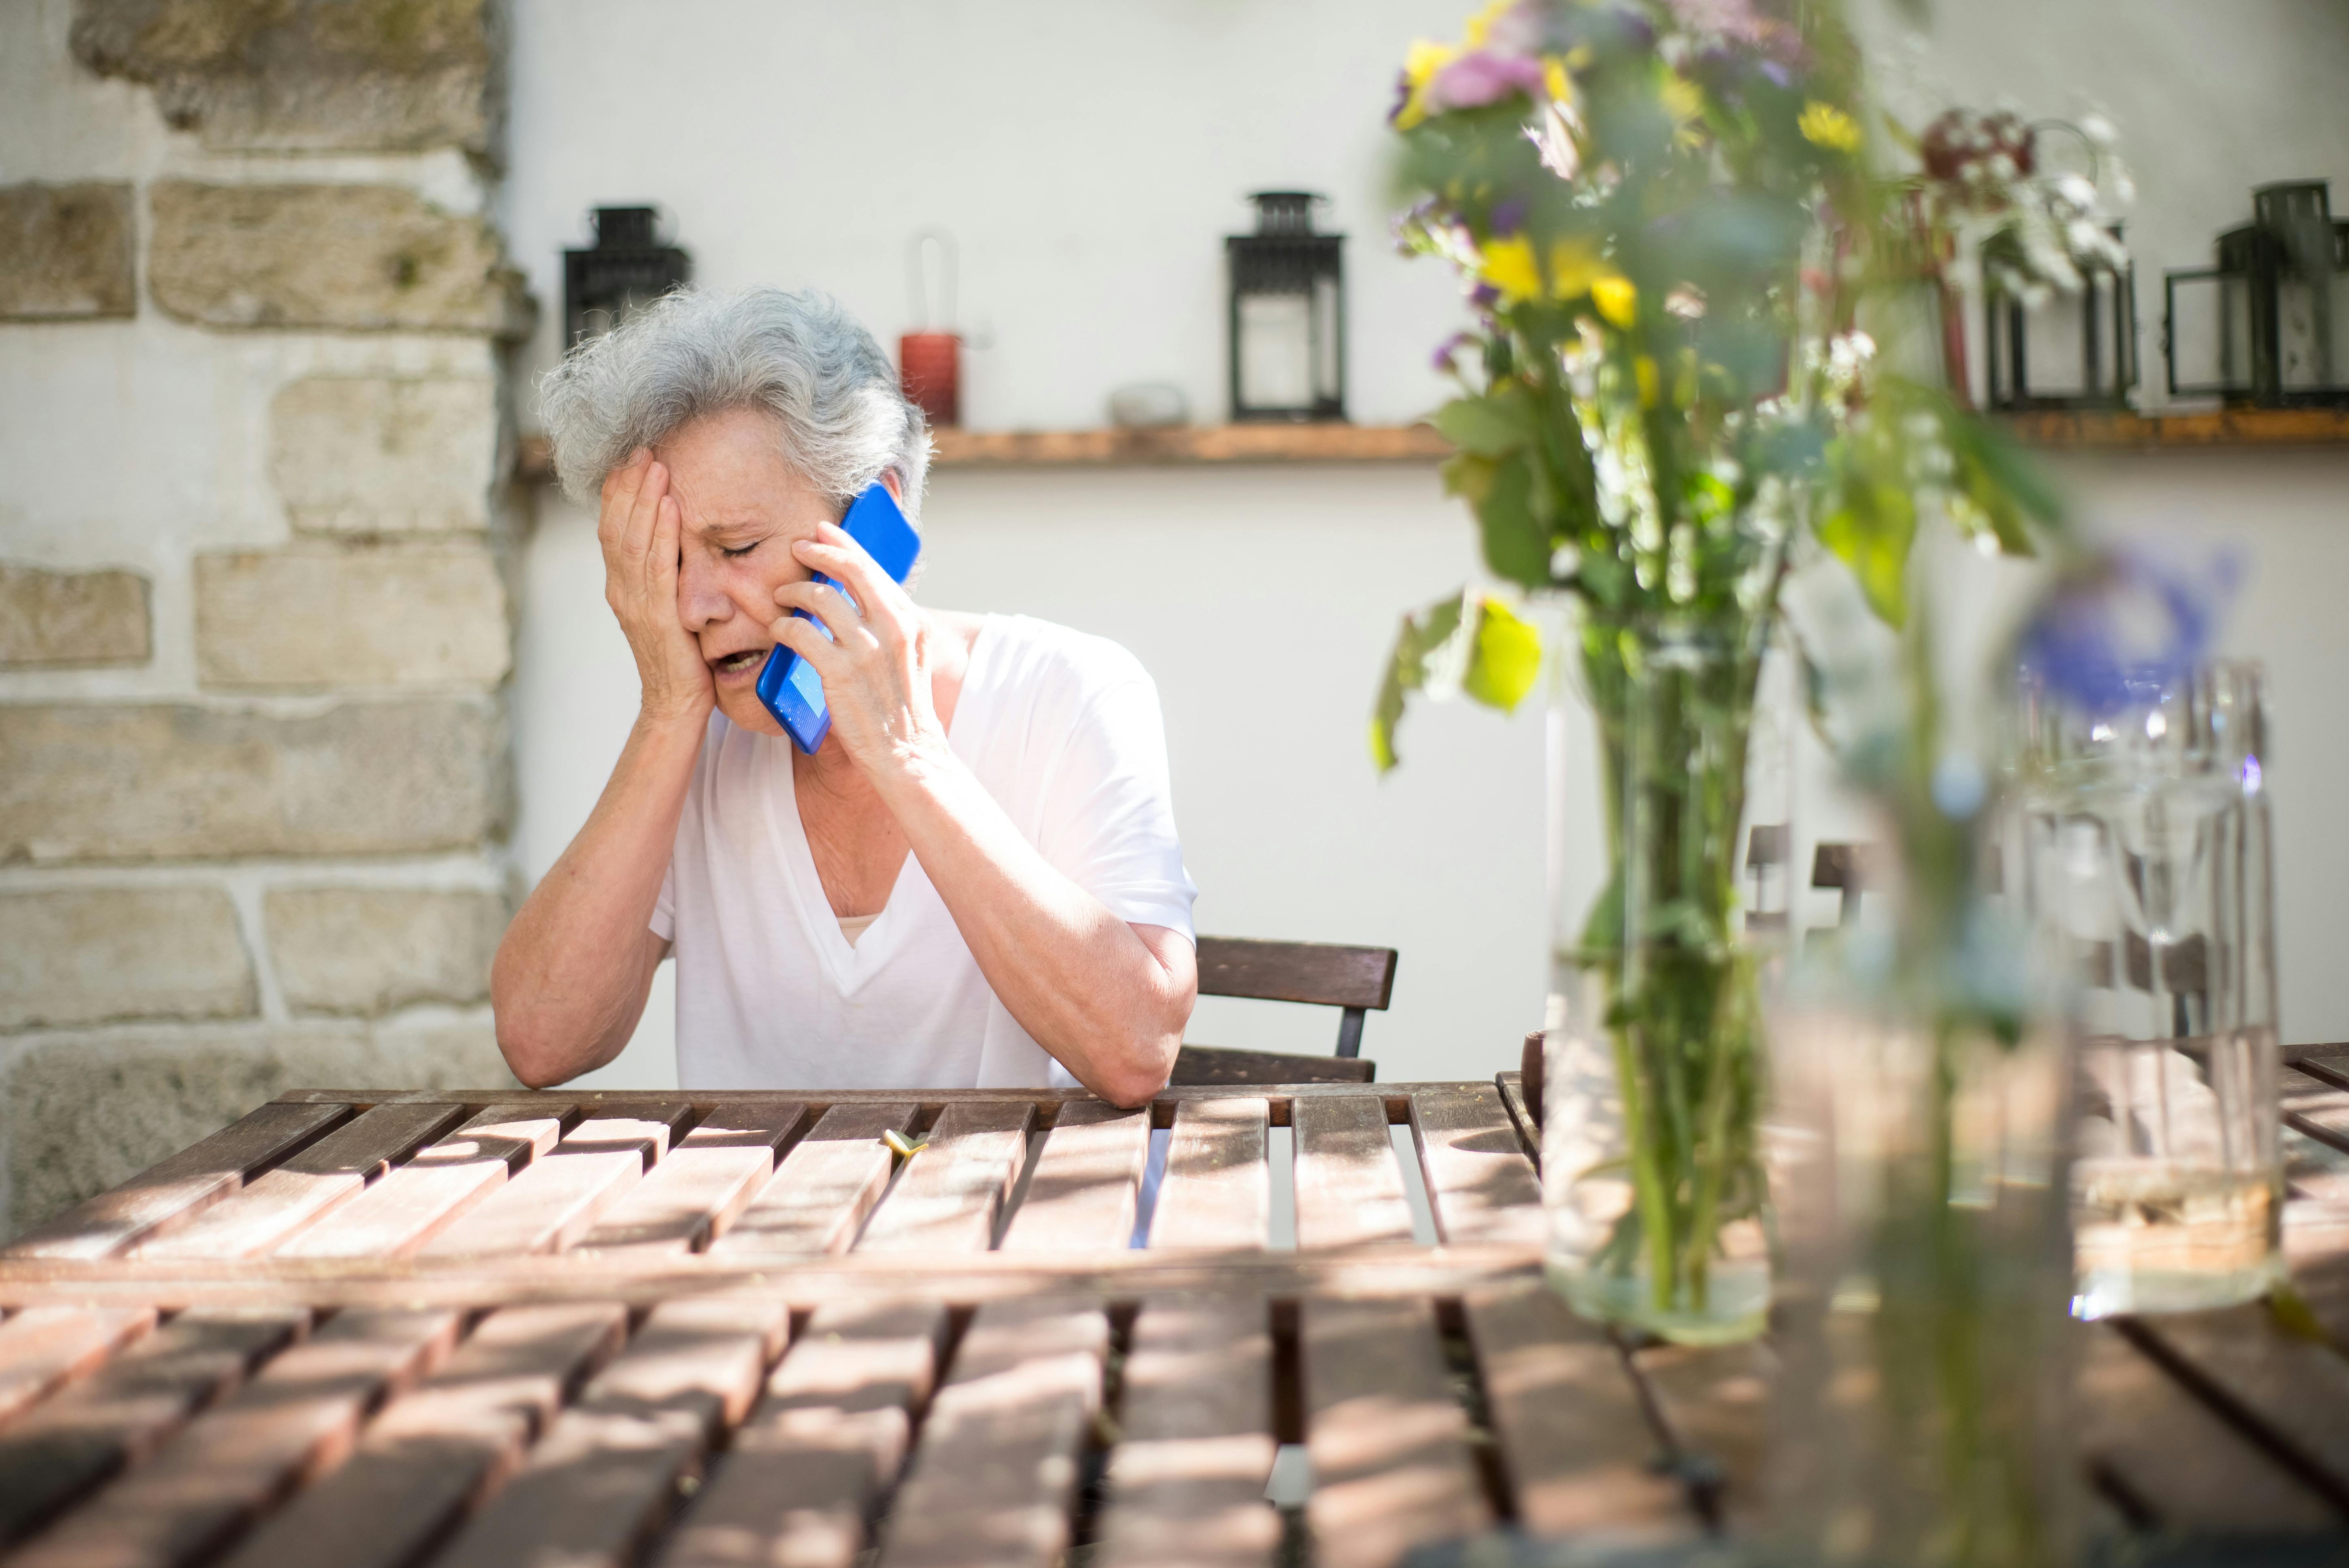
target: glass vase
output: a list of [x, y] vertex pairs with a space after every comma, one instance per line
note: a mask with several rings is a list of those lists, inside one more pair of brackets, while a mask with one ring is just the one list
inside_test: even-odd
[[1765, 679], [1766, 624], [1572, 614], [1556, 646], [1550, 751], [1552, 959], [1545, 1060], [1544, 1175], [1549, 1279], [1579, 1314], [1690, 1343], [1720, 1343], [1760, 1333], [1771, 1293], [1759, 1119], [1764, 1092], [1763, 990], [1785, 937], [1792, 681]]
[[1770, 1464], [1769, 1529], [1785, 1562], [1940, 1568], [2071, 1568], [2077, 1521], [2078, 1471], [2070, 1446], [2070, 1258], [2063, 1170], [2071, 1064], [2061, 1024], [2028, 1029], [2013, 1040], [1964, 1008], [1940, 1006], [1930, 975], [1909, 986], [1805, 974], [1789, 983], [1796, 999], [1774, 1014], [1774, 1189], [1783, 1258], [1773, 1341], [1781, 1363]]
[[2031, 910], [2050, 948], [2064, 954], [2075, 985], [2082, 1076], [2073, 1180], [2079, 1315], [2197, 1310], [2254, 1299], [2282, 1280], [2279, 1067], [2271, 852], [2261, 674], [2255, 665], [2210, 662], [2172, 679], [2139, 681], [2093, 710], [2034, 687], [2024, 701], [2027, 791], [2020, 821]]

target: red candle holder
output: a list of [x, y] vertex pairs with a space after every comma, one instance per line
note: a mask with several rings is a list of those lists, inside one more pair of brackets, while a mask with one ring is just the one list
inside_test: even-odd
[[952, 427], [959, 424], [959, 363], [960, 335], [953, 333], [918, 332], [903, 335], [900, 340], [901, 385], [907, 398], [920, 407], [933, 427]]

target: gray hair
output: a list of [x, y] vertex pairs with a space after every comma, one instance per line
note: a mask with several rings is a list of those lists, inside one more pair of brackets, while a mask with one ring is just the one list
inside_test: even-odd
[[635, 312], [609, 333], [583, 342], [540, 381], [541, 405], [563, 489], [573, 500], [593, 505], [607, 473], [698, 417], [740, 408], [759, 408], [776, 419], [783, 458], [819, 490], [844, 505], [886, 472], [898, 476], [905, 516], [918, 519], [931, 448], [925, 417], [905, 397], [889, 362], [870, 333], [828, 294], [761, 286], [730, 294], [681, 288]]

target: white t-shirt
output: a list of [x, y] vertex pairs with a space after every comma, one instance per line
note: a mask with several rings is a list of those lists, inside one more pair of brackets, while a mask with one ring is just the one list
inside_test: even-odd
[[[881, 913], [853, 944], [826, 901], [797, 810], [791, 740], [745, 731], [714, 714], [690, 784], [651, 931], [675, 944], [678, 1075], [685, 1088], [1067, 1087], [1075, 1082], [998, 1001], [919, 861], [909, 853]], [[1025, 617], [988, 616], [976, 640], [947, 735], [951, 748], [1044, 859], [1124, 921], [1192, 933], [1193, 886], [1184, 868], [1172, 811], [1163, 720], [1154, 686], [1138, 661], [1116, 644]]]

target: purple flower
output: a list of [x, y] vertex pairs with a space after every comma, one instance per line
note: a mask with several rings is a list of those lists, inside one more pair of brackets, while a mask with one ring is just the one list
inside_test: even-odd
[[1489, 310], [1497, 304], [1500, 297], [1498, 290], [1490, 284], [1479, 282], [1472, 291], [1469, 297], [1472, 304], [1481, 310]]
[[1493, 205], [1489, 214], [1489, 227], [1493, 237], [1499, 238], [1514, 234], [1523, 228], [1529, 211], [1529, 201], [1522, 196], [1507, 197]]
[[1456, 332], [1439, 345], [1433, 357], [1433, 366], [1438, 373], [1451, 373], [1456, 370], [1455, 357], [1460, 351], [1476, 343], [1475, 335], [1464, 330]]
[[1539, 59], [1498, 55], [1488, 50], [1478, 50], [1460, 57], [1440, 69], [1429, 82], [1423, 100], [1430, 113], [1484, 107], [1517, 93], [1537, 98], [1544, 90], [1544, 68]]
[[2237, 562], [2222, 553], [2197, 574], [2140, 551], [2115, 551], [2055, 587], [2027, 623], [2019, 645], [2023, 667], [2060, 696], [2092, 715], [2106, 713], [2166, 687], [2189, 673], [2207, 654], [2216, 620], [2237, 583]]

